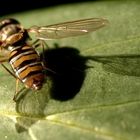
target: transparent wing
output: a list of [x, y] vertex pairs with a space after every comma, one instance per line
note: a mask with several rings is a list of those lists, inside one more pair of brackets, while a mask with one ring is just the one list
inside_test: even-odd
[[4, 49], [1, 49], [0, 47], [0, 63], [2, 63], [8, 61], [9, 59], [10, 52], [8, 50]]
[[38, 26], [34, 26], [27, 30], [30, 32], [35, 33], [38, 39], [46, 40], [51, 39], [57, 39], [69, 37], [83, 35], [96, 30], [100, 28], [105, 26], [108, 22], [108, 20], [99, 18], [91, 18], [87, 19], [79, 20], [74, 21], [66, 22], [52, 25], [39, 27]]

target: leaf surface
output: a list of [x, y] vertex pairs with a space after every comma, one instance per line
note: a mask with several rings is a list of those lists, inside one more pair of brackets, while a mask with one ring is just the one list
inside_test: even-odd
[[[0, 135], [1, 139], [19, 140], [53, 140], [59, 139], [64, 140], [80, 140], [139, 140], [140, 138], [140, 84], [140, 35], [139, 31], [140, 25], [140, 15], [139, 11], [140, 7], [140, 2], [137, 0], [131, 1], [104, 1], [88, 2], [71, 5], [67, 5], [46, 9], [41, 9], [13, 15], [7, 15], [17, 19], [27, 28], [34, 25], [43, 26], [56, 23], [79, 19], [95, 17], [101, 17], [109, 20], [109, 25], [93, 33], [84, 36], [69, 38], [58, 40], [47, 41], [48, 46], [50, 46], [49, 50], [45, 51], [45, 60], [48, 67], [56, 72], [56, 74], [49, 72], [46, 76], [46, 81], [42, 89], [36, 92], [29, 90], [15, 103], [12, 99], [15, 91], [15, 84], [16, 80], [11, 76], [1, 67], [0, 72], [1, 81], [0, 86], [1, 99], [0, 104]], [[54, 45], [56, 43], [56, 48]]]

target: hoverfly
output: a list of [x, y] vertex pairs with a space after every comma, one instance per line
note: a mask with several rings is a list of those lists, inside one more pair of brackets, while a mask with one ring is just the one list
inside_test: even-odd
[[[10, 18], [6, 19], [4, 19], [0, 21], [0, 63], [12, 76], [16, 78], [17, 82], [16, 83], [16, 92], [14, 96], [14, 100], [18, 92], [18, 85], [19, 81], [23, 83], [25, 87], [30, 89], [37, 90], [41, 89], [42, 86], [44, 82], [45, 76], [43, 72], [44, 69], [47, 69], [43, 64], [38, 53], [35, 48], [37, 47], [36, 43], [31, 44], [27, 43], [30, 38], [28, 33], [33, 33], [36, 35], [37, 41], [40, 45], [38, 45], [43, 47], [45, 46], [44, 41], [50, 39], [57, 39], [76, 36], [83, 35], [96, 30], [100, 28], [105, 26], [108, 22], [108, 20], [100, 18], [92, 18], [73, 21], [56, 24], [52, 25], [39, 27], [40, 26], [34, 26], [28, 29], [25, 29], [17, 20]], [[8, 61], [12, 68], [12, 71], [7, 68], [3, 63], [4, 62]]]

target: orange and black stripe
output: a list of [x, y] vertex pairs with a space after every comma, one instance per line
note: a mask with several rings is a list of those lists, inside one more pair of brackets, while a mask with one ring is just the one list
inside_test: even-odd
[[3, 48], [8, 50], [10, 52], [9, 61], [10, 64], [13, 70], [15, 75], [20, 81], [24, 83], [25, 87], [37, 90], [41, 89], [42, 86], [44, 81], [44, 76], [45, 78], [43, 71], [44, 68], [39, 56], [35, 49], [31, 46], [27, 44], [27, 40], [29, 40], [29, 36], [27, 30], [23, 28], [17, 20], [13, 19], [3, 19], [5, 20], [0, 20], [0, 44]]
[[11, 65], [17, 77], [24, 83], [29, 79], [27, 78], [34, 76], [32, 75], [37, 75], [41, 73], [42, 73], [43, 69], [43, 66], [40, 60], [40, 58], [36, 51], [32, 47], [27, 45], [22, 45], [24, 46], [17, 46], [13, 47], [10, 51], [11, 52], [10, 55], [9, 62]]

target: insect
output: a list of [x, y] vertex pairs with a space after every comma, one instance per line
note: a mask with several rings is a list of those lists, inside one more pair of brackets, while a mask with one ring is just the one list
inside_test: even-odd
[[[19, 92], [18, 89], [18, 85], [19, 81], [23, 83], [25, 87], [30, 89], [37, 90], [41, 89], [43, 85], [45, 77], [44, 71], [42, 70], [47, 69], [44, 65], [37, 51], [36, 50], [36, 46], [39, 46], [44, 47], [45, 45], [45, 40], [53, 39], [57, 39], [76, 36], [81, 35], [83, 35], [96, 30], [100, 28], [105, 26], [108, 22], [108, 20], [100, 18], [92, 18], [73, 21], [56, 24], [47, 26], [34, 26], [28, 29], [25, 29], [16, 19], [8, 18], [0, 21], [0, 63], [15, 79], [16, 77], [16, 92], [14, 96], [14, 101], [16, 96]], [[37, 40], [32, 44], [27, 43], [29, 42], [30, 37], [28, 33], [32, 33], [36, 35]], [[11, 66], [12, 70], [9, 70], [3, 63], [8, 61]], [[39, 45], [36, 44], [39, 43]]]

